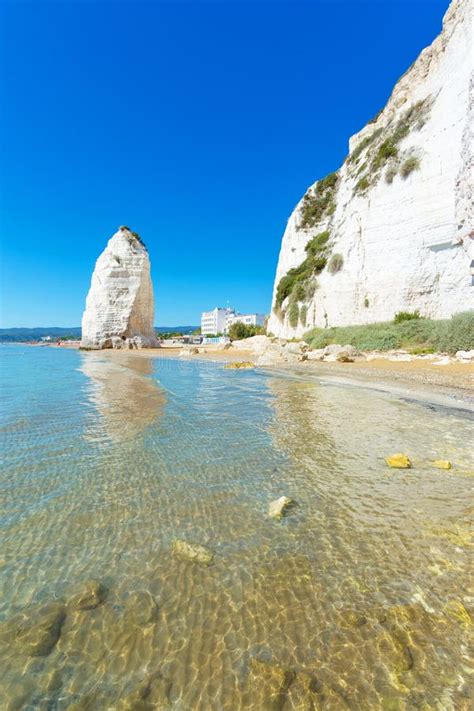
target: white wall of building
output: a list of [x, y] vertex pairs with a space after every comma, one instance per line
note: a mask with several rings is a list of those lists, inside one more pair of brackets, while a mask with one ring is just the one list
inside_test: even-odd
[[234, 309], [217, 307], [210, 311], [203, 312], [201, 318], [201, 332], [204, 336], [209, 334], [226, 333], [233, 323], [240, 322], [246, 325], [261, 326], [265, 326], [266, 316], [263, 314], [242, 314], [236, 313]]
[[212, 310], [207, 312], [203, 312], [201, 318], [201, 331], [202, 335], [224, 333], [226, 329], [228, 316], [234, 313], [232, 309], [216, 307]]
[[234, 323], [240, 322], [246, 325], [260, 326], [264, 326], [265, 322], [266, 316], [262, 314], [258, 314], [234, 314], [229, 316], [227, 320], [227, 330]]

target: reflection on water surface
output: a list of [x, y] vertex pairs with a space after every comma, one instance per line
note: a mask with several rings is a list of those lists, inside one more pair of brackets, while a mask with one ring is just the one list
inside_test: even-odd
[[102, 416], [104, 426], [111, 439], [122, 440], [133, 437], [157, 420], [163, 409], [165, 399], [163, 391], [149, 377], [153, 372], [153, 361], [149, 358], [141, 358], [123, 354], [112, 354], [96, 352], [82, 354], [80, 370], [89, 380], [88, 396], [95, 405]]
[[[57, 350], [8, 348], [1, 359], [7, 399], [3, 417], [5, 467], [0, 486], [2, 537], [0, 615], [0, 707], [32, 709], [176, 709], [182, 710], [349, 709], [466, 709], [470, 708], [467, 641], [472, 628], [467, 587], [470, 546], [469, 507], [473, 463], [469, 447], [472, 424], [459, 413], [449, 416], [383, 394], [248, 371], [224, 370], [220, 364], [74, 353]], [[171, 547], [176, 538], [203, 545], [215, 552], [214, 564], [208, 567], [174, 558]], [[299, 503], [280, 524], [267, 518], [268, 502], [285, 493]], [[396, 451], [407, 451], [416, 465], [411, 471], [388, 471], [382, 458]], [[441, 457], [454, 461], [451, 472], [435, 471], [428, 462]]]

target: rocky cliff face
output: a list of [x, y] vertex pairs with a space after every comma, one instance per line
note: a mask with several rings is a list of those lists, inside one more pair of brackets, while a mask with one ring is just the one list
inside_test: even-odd
[[153, 324], [154, 312], [153, 290], [150, 274], [150, 263], [147, 250], [137, 234], [121, 226], [109, 241], [106, 248], [96, 262], [82, 320], [82, 337], [81, 346], [85, 348], [122, 348], [151, 347], [157, 345]]
[[474, 236], [472, 191], [474, 109], [473, 50], [473, 5], [471, 0], [453, 0], [445, 16], [441, 33], [397, 83], [387, 104], [377, 117], [350, 140], [348, 157], [340, 169], [311, 186], [290, 216], [283, 238], [277, 269], [269, 331], [281, 337], [299, 336], [314, 326], [323, 327], [391, 320], [397, 311], [420, 311], [425, 317], [444, 318], [473, 307], [474, 288], [471, 275]]

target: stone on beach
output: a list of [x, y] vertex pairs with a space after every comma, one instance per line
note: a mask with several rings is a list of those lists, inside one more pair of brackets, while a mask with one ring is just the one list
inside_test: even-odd
[[337, 354], [336, 355], [336, 361], [339, 362], [346, 363], [350, 363], [354, 362], [354, 358], [346, 352], [344, 351]]
[[309, 350], [309, 346], [303, 341], [290, 341], [283, 346], [288, 352], [296, 355], [300, 355], [304, 353]]
[[455, 357], [462, 362], [470, 362], [474, 361], [474, 350], [464, 351], [466, 350], [461, 350], [456, 352]]
[[272, 343], [264, 350], [260, 354], [256, 362], [256, 366], [268, 366], [279, 365], [283, 363], [298, 362], [302, 356], [291, 352], [281, 345], [276, 343]]
[[265, 335], [257, 335], [244, 339], [232, 341], [232, 349], [241, 350], [247, 350], [251, 351], [255, 353], [261, 353], [272, 343], [272, 339]]
[[286, 512], [288, 508], [292, 506], [295, 503], [294, 500], [286, 496], [281, 496], [281, 497], [273, 501], [269, 505], [268, 516], [277, 520], [281, 520], [281, 519]]
[[447, 470], [451, 469], [452, 465], [450, 461], [448, 460], [437, 460], [433, 462], [433, 466], [436, 468], [440, 469]]
[[199, 349], [196, 347], [185, 347], [180, 350], [179, 355], [181, 357], [186, 357], [199, 354]]
[[330, 362], [354, 362], [355, 358], [360, 354], [355, 347], [349, 344], [345, 345], [332, 344], [325, 347], [323, 352], [325, 361]]
[[324, 357], [324, 349], [322, 348], [320, 349], [309, 350], [306, 354], [307, 358], [306, 359], [310, 361], [323, 361]]
[[385, 460], [388, 466], [392, 468], [397, 468], [402, 469], [411, 468], [412, 464], [408, 456], [402, 453], [398, 453], [387, 457]]
[[172, 552], [174, 556], [182, 560], [199, 563], [207, 566], [211, 565], [214, 559], [214, 553], [205, 547], [199, 544], [192, 544], [180, 539], [178, 539], [173, 542], [172, 548]]

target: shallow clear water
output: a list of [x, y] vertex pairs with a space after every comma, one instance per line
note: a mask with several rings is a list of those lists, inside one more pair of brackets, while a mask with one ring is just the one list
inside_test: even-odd
[[[405, 402], [389, 394], [256, 371], [225, 370], [222, 364], [7, 345], [1, 348], [3, 466], [0, 483], [0, 709], [165, 709], [215, 711], [284, 709], [470, 709], [468, 639], [471, 632], [469, 570], [472, 475], [472, 420], [466, 414]], [[216, 554], [210, 567], [176, 558], [171, 551], [175, 538], [204, 545]], [[93, 609], [75, 609], [70, 596], [92, 579], [102, 584], [103, 597]], [[267, 517], [268, 503], [283, 494], [298, 502], [280, 523]], [[405, 451], [415, 463], [412, 470], [388, 470], [383, 457]], [[451, 459], [454, 469], [441, 472], [430, 465], [433, 459]]]

